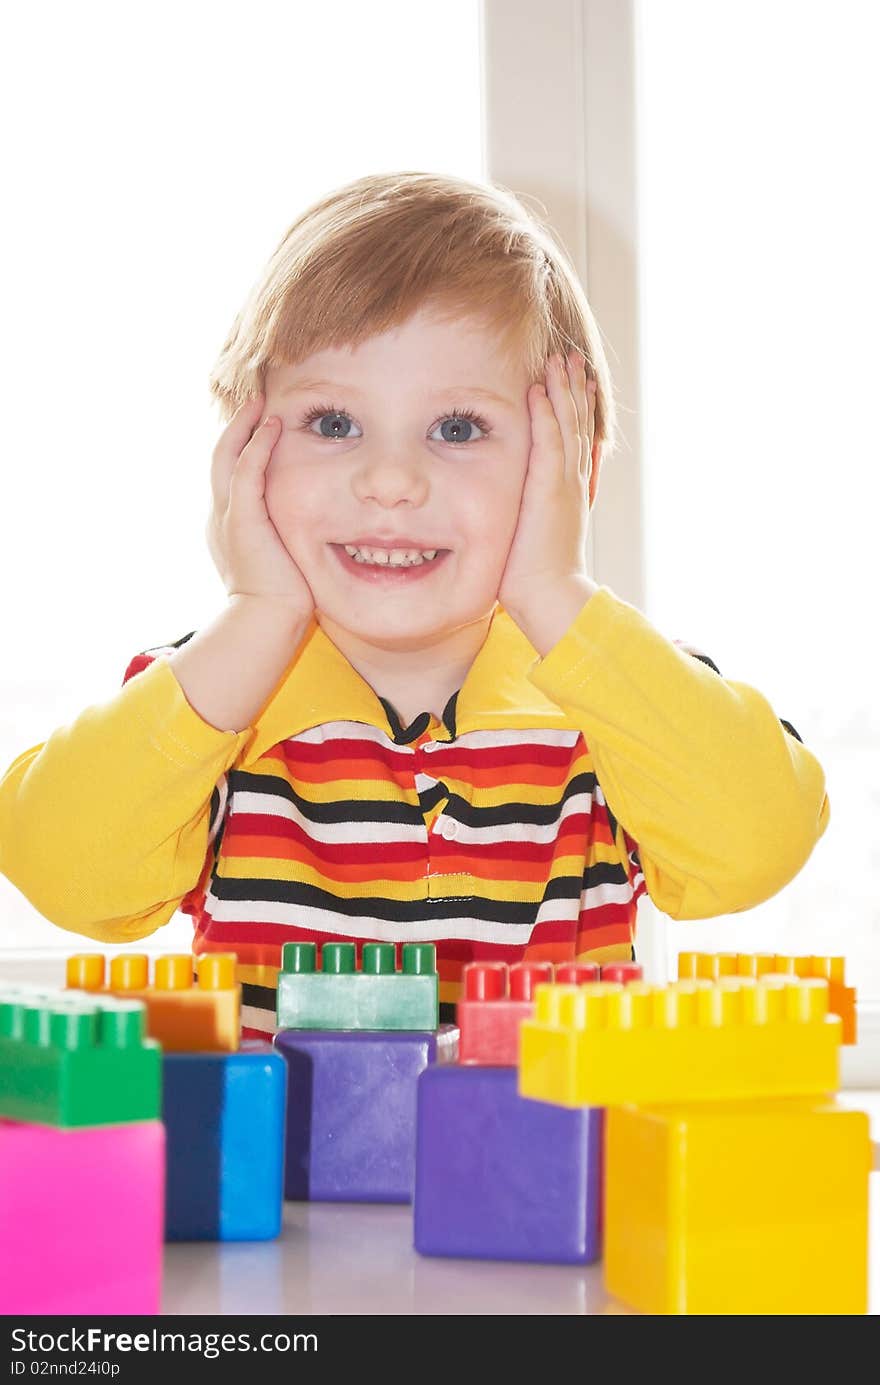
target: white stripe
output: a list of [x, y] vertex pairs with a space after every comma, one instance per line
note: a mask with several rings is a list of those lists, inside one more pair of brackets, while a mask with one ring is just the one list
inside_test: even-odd
[[439, 748], [431, 753], [440, 756], [443, 749], [455, 750], [462, 747], [475, 750], [499, 748], [527, 748], [536, 746], [573, 748], [582, 734], [579, 730], [524, 729], [506, 731], [479, 730], [461, 734], [452, 742], [438, 741], [433, 743]]
[[437, 778], [433, 777], [421, 772], [417, 772], [414, 777], [414, 785], [417, 792], [422, 793], [437, 786], [438, 782]]
[[367, 723], [344, 721], [331, 721], [306, 730], [285, 740], [281, 744], [295, 744], [299, 742], [310, 744], [326, 744], [333, 741], [368, 741], [385, 749], [390, 748], [411, 755], [415, 754], [414, 747], [395, 744], [388, 734], [379, 728]]
[[626, 905], [633, 899], [633, 889], [628, 881], [623, 882], [603, 882], [582, 891], [580, 897], [580, 912], [590, 913], [604, 906], [613, 905]]
[[241, 1004], [240, 1026], [266, 1031], [272, 1034], [277, 1032], [276, 1014], [275, 1009], [265, 1009], [251, 1005]]
[[[512, 747], [527, 749], [531, 746], [562, 747], [573, 748], [582, 734], [579, 730], [524, 729], [503, 731], [481, 730], [462, 734], [453, 741], [430, 741], [425, 744], [432, 747], [431, 753], [438, 754], [444, 749], [486, 749]], [[410, 745], [397, 744], [379, 728], [367, 723], [344, 721], [334, 721], [311, 728], [287, 739], [285, 743], [326, 744], [333, 741], [366, 740], [377, 745], [414, 755], [416, 749]]]

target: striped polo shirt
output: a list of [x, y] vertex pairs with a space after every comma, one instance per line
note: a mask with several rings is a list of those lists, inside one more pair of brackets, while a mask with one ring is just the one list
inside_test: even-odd
[[[444, 1018], [451, 1018], [464, 964], [477, 960], [620, 960], [634, 957], [638, 901], [647, 889], [639, 845], [621, 823], [604, 795], [585, 723], [560, 683], [560, 703], [551, 698], [552, 664], [540, 687], [540, 657], [503, 608], [497, 607], [485, 641], [459, 690], [448, 701], [440, 719], [425, 711], [404, 728], [393, 705], [366, 683], [316, 623], [258, 722], [245, 751], [218, 781], [211, 797], [207, 852], [199, 882], [179, 903], [194, 921], [194, 952], [235, 951], [242, 985], [243, 1034], [274, 1034], [276, 978], [285, 941], [435, 942]], [[645, 654], [672, 660], [679, 678], [683, 651], [721, 675], [707, 656], [662, 638], [640, 613], [603, 588], [588, 603], [612, 633], [607, 655], [613, 669], [614, 641], [645, 637]], [[124, 682], [186, 642], [193, 633], [132, 658]], [[652, 750], [635, 735], [633, 752], [650, 772]], [[652, 718], [667, 721], [661, 688]], [[667, 690], [680, 709], [681, 689]]]

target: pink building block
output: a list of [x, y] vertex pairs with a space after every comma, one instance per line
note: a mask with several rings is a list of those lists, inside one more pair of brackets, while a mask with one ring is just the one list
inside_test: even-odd
[[165, 1131], [160, 1119], [101, 1127], [54, 1128], [0, 1118], [0, 1314], [53, 1315], [91, 1314], [154, 1315], [160, 1312], [164, 1217]]

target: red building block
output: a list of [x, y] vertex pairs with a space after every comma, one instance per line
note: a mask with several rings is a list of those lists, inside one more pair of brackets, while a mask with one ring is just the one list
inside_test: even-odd
[[472, 1065], [515, 1067], [518, 1063], [519, 1028], [523, 1020], [532, 1018], [534, 1011], [534, 990], [537, 985], [553, 982], [579, 985], [601, 980], [623, 982], [642, 980], [642, 967], [635, 963], [617, 963], [600, 966], [594, 963], [578, 962], [560, 964], [554, 969], [551, 963], [525, 962], [508, 966], [504, 962], [468, 964], [463, 971], [463, 995], [457, 1004], [456, 1016], [460, 1031], [459, 1063]]

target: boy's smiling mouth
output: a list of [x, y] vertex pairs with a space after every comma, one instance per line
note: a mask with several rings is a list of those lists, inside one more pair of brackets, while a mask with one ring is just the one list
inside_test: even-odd
[[442, 548], [424, 548], [417, 544], [398, 540], [392, 545], [386, 543], [330, 543], [331, 547], [346, 570], [361, 579], [391, 583], [416, 580], [426, 577], [441, 566], [451, 550]]

